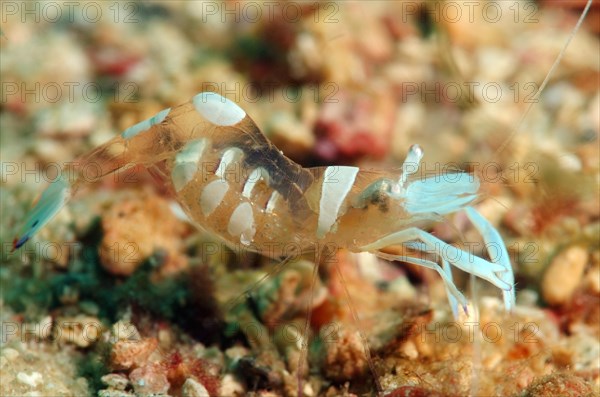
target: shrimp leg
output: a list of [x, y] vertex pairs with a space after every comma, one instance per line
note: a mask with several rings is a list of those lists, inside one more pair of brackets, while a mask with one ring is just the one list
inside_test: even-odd
[[[366, 251], [375, 251], [385, 247], [406, 243], [413, 248], [415, 246], [436, 254], [437, 256], [462, 270], [487, 280], [502, 290], [509, 292], [513, 289], [513, 284], [509, 282], [513, 275], [499, 277], [498, 273], [511, 272], [512, 274], [512, 269], [508, 269], [504, 264], [500, 263], [490, 262], [466, 252], [448, 244], [428, 233], [415, 227], [412, 227], [405, 230], [390, 234], [370, 244], [360, 247]], [[514, 305], [512, 299], [505, 299], [505, 304], [508, 310]], [[491, 241], [496, 240], [490, 233], [487, 238]], [[412, 244], [414, 241], [420, 241], [424, 246]], [[484, 224], [478, 223], [479, 227], [483, 228]]]
[[442, 258], [443, 265], [441, 267], [435, 262], [423, 259], [400, 255], [389, 254], [381, 251], [376, 251], [375, 255], [387, 260], [391, 260], [400, 261], [428, 268], [436, 271], [442, 278], [444, 282], [450, 305], [452, 309], [454, 317], [458, 319], [458, 303], [459, 301], [464, 311], [467, 315], [467, 300], [461, 292], [457, 288], [453, 282], [451, 271], [447, 261]]

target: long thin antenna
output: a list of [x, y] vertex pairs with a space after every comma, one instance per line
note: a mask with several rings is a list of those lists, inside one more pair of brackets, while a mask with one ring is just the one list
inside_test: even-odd
[[378, 374], [373, 363], [372, 357], [367, 337], [360, 324], [360, 320], [358, 314], [354, 305], [353, 305], [351, 296], [339, 265], [336, 261], [334, 265], [342, 283], [345, 293], [349, 309], [350, 309], [352, 317], [362, 342], [365, 356], [370, 370], [374, 378], [374, 383], [377, 390], [377, 394], [378, 396], [383, 394], [383, 388], [379, 380]]
[[588, 1], [577, 23], [571, 32], [561, 51], [555, 60], [542, 83], [533, 98], [528, 105], [525, 111], [516, 125], [500, 147], [495, 153], [493, 158], [496, 158], [507, 146], [519, 131], [523, 124], [526, 117], [534, 105], [538, 100], [542, 92], [546, 86], [551, 76], [562, 59], [569, 45], [581, 26], [594, 0], [588, 0]]
[[[497, 158], [500, 153], [505, 150], [509, 143], [521, 129], [526, 118], [534, 105], [538, 100], [549, 81], [565, 54], [572, 40], [580, 28], [594, 0], [588, 0], [586, 5], [575, 26], [570, 33], [565, 43], [535, 94], [532, 100], [528, 104], [524, 112], [515, 126], [499, 148], [495, 152], [493, 158]], [[476, 323], [475, 338], [473, 346], [473, 363], [470, 390], [470, 395], [474, 396], [478, 394], [479, 388], [478, 376], [481, 369], [481, 359], [482, 349], [479, 328], [479, 320]], [[477, 297], [478, 293], [475, 277], [471, 275], [470, 281], [471, 295], [474, 301], [478, 301]], [[478, 319], [479, 319], [479, 306], [475, 305], [474, 310]]]

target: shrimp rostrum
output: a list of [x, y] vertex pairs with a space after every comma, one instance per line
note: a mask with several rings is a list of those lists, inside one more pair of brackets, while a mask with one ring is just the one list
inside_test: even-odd
[[[21, 236], [15, 240], [14, 248], [19, 248], [52, 218], [82, 185], [137, 163], [155, 169], [167, 179], [184, 211], [196, 224], [229, 242], [274, 258], [283, 258], [290, 246], [298, 247], [302, 252], [314, 251], [327, 244], [357, 252], [367, 251], [389, 260], [398, 260], [436, 270], [444, 281], [454, 315], [458, 315], [459, 306], [466, 311], [467, 301], [452, 280], [451, 265], [490, 282], [502, 290], [505, 307], [508, 311], [514, 306], [514, 278], [507, 250], [500, 235], [488, 221], [470, 205], [479, 197], [479, 180], [469, 173], [457, 172], [451, 178], [417, 177], [423, 151], [418, 145], [412, 146], [399, 172], [365, 170], [349, 166], [304, 168], [284, 156], [262, 133], [250, 117], [235, 103], [215, 93], [205, 92], [197, 95], [188, 103], [161, 111], [153, 117], [127, 129], [120, 135], [69, 165], [46, 189], [26, 220]], [[414, 225], [419, 221], [432, 220], [463, 210], [488, 246], [493, 246], [496, 252], [487, 260], [448, 244]], [[424, 252], [428, 255], [395, 255], [384, 250], [400, 244], [411, 252]], [[99, 171], [95, 178], [84, 177], [82, 170], [91, 164]]]

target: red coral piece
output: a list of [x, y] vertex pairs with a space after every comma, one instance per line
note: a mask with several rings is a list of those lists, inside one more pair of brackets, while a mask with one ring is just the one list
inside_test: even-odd
[[167, 378], [173, 388], [181, 388], [186, 379], [193, 378], [204, 386], [211, 396], [217, 396], [220, 388], [220, 382], [218, 378], [210, 373], [210, 366], [212, 365], [205, 360], [196, 358], [190, 358], [182, 356], [180, 352], [176, 351], [163, 361], [163, 365], [167, 374]]
[[116, 77], [120, 77], [125, 75], [129, 72], [142, 60], [140, 56], [127, 54], [119, 51], [97, 51], [91, 53], [90, 57], [98, 73], [104, 75], [108, 75]]
[[316, 149], [318, 155], [325, 160], [332, 162], [337, 161], [350, 161], [366, 156], [381, 158], [388, 152], [391, 133], [394, 120], [394, 112], [393, 97], [385, 93], [369, 94], [340, 91], [333, 100], [324, 102], [314, 129], [319, 137]]

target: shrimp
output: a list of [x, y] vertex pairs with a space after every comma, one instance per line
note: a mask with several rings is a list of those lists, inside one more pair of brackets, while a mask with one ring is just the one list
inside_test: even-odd
[[[467, 300], [453, 283], [450, 265], [486, 280], [502, 290], [505, 308], [509, 311], [515, 306], [514, 278], [507, 250], [499, 233], [471, 206], [478, 197], [480, 184], [476, 176], [459, 172], [446, 178], [416, 177], [423, 151], [418, 145], [412, 146], [399, 173], [342, 166], [303, 168], [285, 156], [264, 136], [251, 118], [235, 103], [213, 92], [202, 92], [185, 104], [164, 110], [152, 117], [133, 126], [63, 170], [62, 174], [46, 189], [26, 220], [21, 236], [15, 239], [14, 248], [19, 248], [55, 216], [81, 186], [121, 169], [140, 164], [154, 168], [167, 177], [179, 203], [189, 217], [198, 225], [230, 243], [273, 258], [282, 258], [291, 245], [303, 252], [313, 252], [324, 246], [342, 247], [354, 252], [368, 251], [387, 259], [404, 261], [435, 270], [443, 278], [454, 315], [458, 316], [458, 305], [466, 312]], [[448, 244], [415, 226], [416, 222], [434, 219], [463, 210], [489, 246], [499, 247], [501, 253], [492, 260], [486, 260]], [[412, 250], [436, 254], [438, 262], [416, 257], [393, 255], [383, 252], [388, 247], [402, 244]], [[87, 178], [83, 171], [93, 163], [98, 171], [94, 178]]]
[[[435, 270], [443, 280], [453, 314], [458, 317], [460, 308], [467, 313], [467, 300], [452, 281], [451, 265], [486, 280], [501, 290], [507, 312], [515, 307], [515, 282], [508, 253], [500, 233], [473, 207], [481, 196], [480, 181], [473, 174], [458, 172], [441, 177], [422, 177], [419, 165], [425, 153], [417, 144], [411, 147], [399, 172], [343, 166], [304, 168], [287, 158], [264, 136], [251, 118], [239, 106], [215, 93], [203, 91], [186, 104], [161, 111], [157, 115], [126, 130], [119, 136], [67, 166], [59, 177], [45, 190], [27, 218], [19, 236], [14, 240], [13, 249], [21, 247], [54, 217], [82, 186], [138, 163], [156, 170], [169, 182], [178, 202], [192, 221], [230, 243], [278, 260], [287, 258], [290, 246], [304, 252], [319, 252], [323, 247], [334, 246], [356, 252], [370, 252], [384, 259], [402, 261]], [[448, 244], [419, 227], [422, 221], [438, 221], [441, 217], [462, 211], [481, 235], [487, 247], [493, 247], [496, 253], [487, 260]], [[531, 101], [521, 120], [496, 153], [502, 152], [535, 102]], [[389, 254], [389, 248], [398, 245], [406, 247], [414, 256]], [[534, 97], [539, 97], [556, 65], [564, 53], [564, 48]], [[589, 1], [565, 48], [577, 30], [590, 5]], [[91, 165], [100, 171], [92, 178], [84, 172]], [[298, 369], [299, 396], [302, 391]], [[306, 355], [306, 341], [301, 352]], [[423, 255], [433, 253], [437, 259]]]

